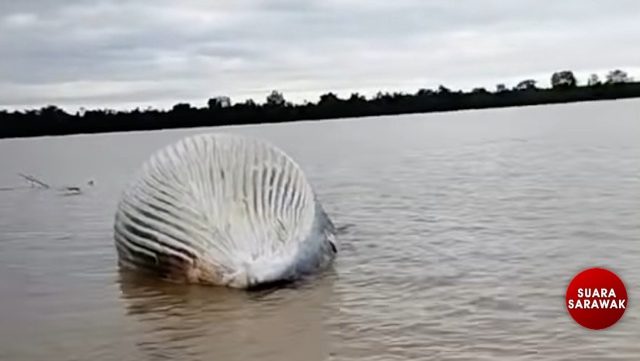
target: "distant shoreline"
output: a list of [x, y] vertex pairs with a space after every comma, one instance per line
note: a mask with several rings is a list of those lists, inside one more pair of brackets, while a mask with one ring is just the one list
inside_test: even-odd
[[152, 130], [286, 122], [422, 113], [428, 113], [566, 103], [634, 98], [640, 97], [640, 82], [618, 83], [560, 87], [542, 89], [531, 86], [524, 88], [491, 92], [479, 88], [468, 92], [452, 91], [442, 86], [436, 91], [422, 89], [415, 94], [381, 93], [369, 100], [355, 93], [349, 99], [341, 99], [330, 93], [322, 95], [318, 103], [294, 104], [287, 103], [279, 92], [274, 91], [268, 98], [265, 104], [259, 105], [251, 101], [231, 105], [227, 97], [210, 98], [208, 107], [196, 108], [186, 103], [176, 104], [171, 110], [158, 110], [154, 109], [125, 111], [91, 110], [70, 114], [52, 105], [38, 110], [12, 111], [0, 110], [0, 138], [14, 138]]

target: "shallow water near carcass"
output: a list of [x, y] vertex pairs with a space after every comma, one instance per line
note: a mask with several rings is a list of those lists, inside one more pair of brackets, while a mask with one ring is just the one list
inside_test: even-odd
[[[411, 360], [415, 359], [596, 360], [636, 360], [640, 354], [640, 315], [636, 309], [640, 274], [640, 100], [628, 100], [434, 114], [422, 114], [282, 124], [0, 140], [0, 360], [143, 360], [147, 359], [286, 360]], [[289, 154], [304, 169], [325, 208], [339, 229], [339, 254], [332, 269], [302, 283], [250, 292], [167, 283], [118, 271], [112, 231], [115, 206], [126, 182], [152, 152], [185, 136], [210, 131], [242, 134], [266, 138]], [[604, 332], [581, 329], [567, 314], [563, 296], [569, 280], [582, 269], [596, 266], [612, 269], [625, 281], [629, 295], [629, 308], [620, 322]], [[17, 173], [29, 174], [50, 184], [52, 189], [29, 188]], [[81, 194], [59, 191], [62, 186], [81, 186]]]

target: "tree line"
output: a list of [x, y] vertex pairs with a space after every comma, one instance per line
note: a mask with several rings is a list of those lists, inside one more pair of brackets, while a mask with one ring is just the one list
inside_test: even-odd
[[589, 77], [586, 85], [580, 85], [572, 71], [566, 70], [552, 73], [550, 88], [539, 88], [534, 79], [525, 79], [510, 89], [499, 83], [492, 92], [484, 88], [475, 88], [468, 92], [454, 91], [442, 85], [435, 89], [420, 89], [414, 94], [396, 92], [392, 93], [380, 92], [369, 99], [355, 92], [344, 100], [331, 92], [321, 95], [316, 103], [293, 104], [287, 101], [281, 92], [275, 90], [268, 94], [264, 103], [259, 104], [251, 99], [233, 104], [228, 96], [210, 97], [206, 107], [198, 108], [188, 103], [178, 103], [169, 110], [154, 109], [119, 111], [106, 109], [84, 110], [71, 114], [53, 105], [37, 109], [18, 111], [0, 110], [0, 137], [19, 137], [159, 129], [242, 124], [285, 122], [300, 120], [307, 120], [415, 113], [530, 105], [636, 97], [640, 97], [640, 82], [636, 82], [626, 72], [619, 70], [610, 71], [602, 82], [596, 73]]

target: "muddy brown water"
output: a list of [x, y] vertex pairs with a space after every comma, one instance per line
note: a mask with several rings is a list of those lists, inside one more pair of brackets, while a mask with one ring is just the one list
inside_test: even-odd
[[[640, 360], [640, 297], [640, 100], [628, 100], [562, 105], [251, 126], [0, 140], [0, 360], [403, 360], [427, 359], [448, 360]], [[119, 272], [112, 237], [113, 214], [119, 194], [132, 173], [155, 150], [186, 135], [208, 131], [221, 131], [265, 137], [286, 151], [305, 169], [327, 211], [341, 229], [339, 255], [333, 269], [316, 278], [291, 287], [250, 293], [217, 288], [175, 285]], [[571, 277], [585, 267], [602, 266], [615, 270], [627, 284], [630, 305], [620, 323], [604, 331], [584, 330], [569, 318], [564, 306], [564, 291]], [[53, 190], [29, 189], [17, 173], [27, 173], [52, 185]], [[82, 194], [65, 194], [56, 187], [81, 186]]]

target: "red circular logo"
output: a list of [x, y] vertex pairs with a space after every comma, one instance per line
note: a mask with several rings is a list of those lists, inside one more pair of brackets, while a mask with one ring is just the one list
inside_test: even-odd
[[565, 300], [566, 306], [571, 317], [579, 324], [587, 328], [595, 330], [604, 329], [613, 325], [623, 316], [627, 306], [627, 291], [622, 281], [615, 273], [603, 268], [591, 268], [578, 273], [572, 280], [567, 288]]

